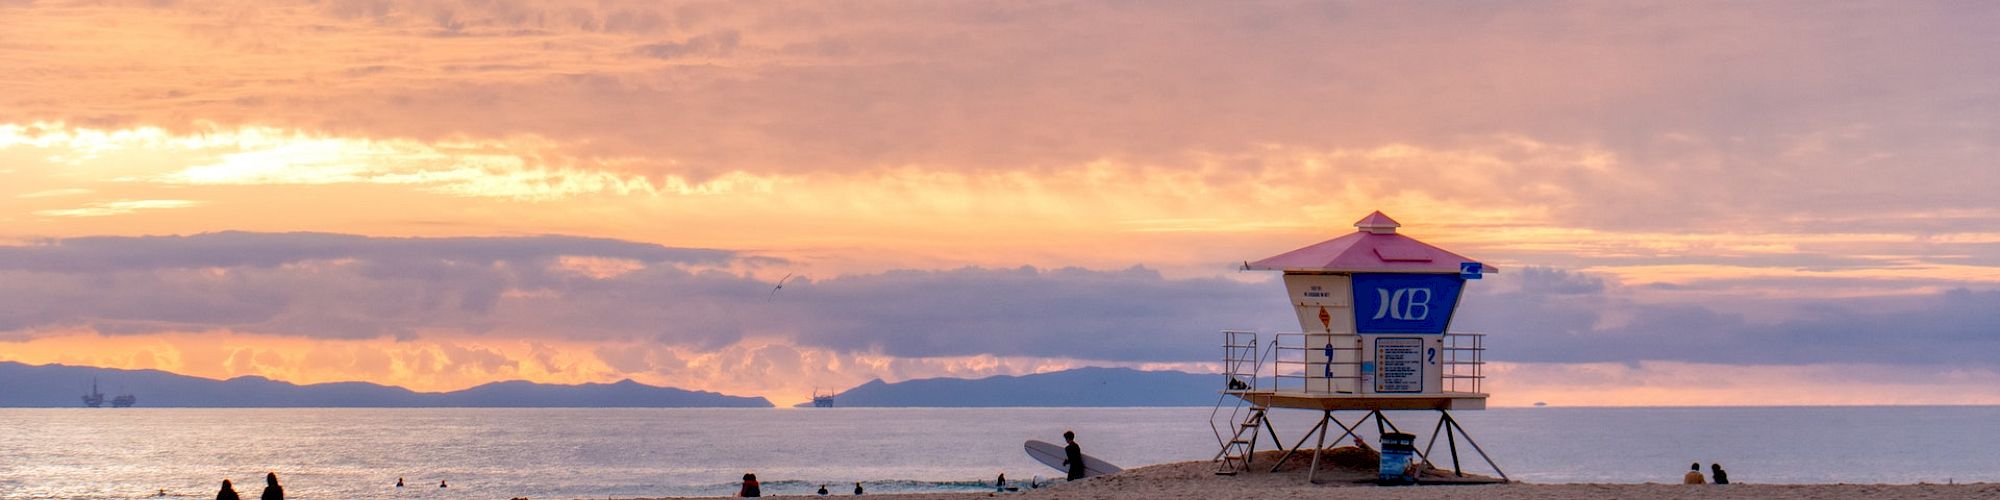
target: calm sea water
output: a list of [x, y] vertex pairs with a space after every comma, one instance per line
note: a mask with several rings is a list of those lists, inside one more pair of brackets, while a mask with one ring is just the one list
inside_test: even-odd
[[[806, 494], [823, 482], [844, 493], [860, 480], [873, 492], [984, 489], [998, 472], [1017, 480], [1058, 474], [1026, 457], [1020, 446], [1025, 439], [1059, 440], [1062, 429], [1076, 429], [1087, 452], [1125, 467], [1208, 458], [1216, 451], [1206, 408], [990, 409], [94, 409], [0, 409], [0, 499], [151, 498], [162, 488], [173, 498], [212, 498], [221, 478], [233, 479], [247, 498], [261, 492], [264, 471], [277, 471], [291, 498], [603, 498], [610, 496], [731, 495], [742, 472], [756, 471], [769, 493]], [[1454, 414], [1512, 478], [1533, 482], [1674, 482], [1692, 461], [1723, 463], [1737, 483], [2000, 481], [2000, 407], [1816, 407], [1778, 408], [1502, 409]], [[1282, 438], [1294, 440], [1317, 415], [1280, 410], [1273, 415]], [[1405, 412], [1390, 415], [1401, 428], [1427, 433], [1436, 421], [1429, 413]], [[1463, 443], [1465, 460], [1478, 460]], [[410, 487], [392, 487], [401, 476]]]

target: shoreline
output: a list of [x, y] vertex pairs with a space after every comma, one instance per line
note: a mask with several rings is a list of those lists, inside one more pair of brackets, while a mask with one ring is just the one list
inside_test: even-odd
[[[1377, 499], [1520, 499], [1589, 500], [1615, 498], [1710, 499], [1833, 499], [1878, 500], [1885, 498], [1918, 498], [1942, 500], [2000, 498], [2000, 483], [1917, 484], [1775, 484], [1685, 485], [1677, 483], [1563, 483], [1435, 484], [1408, 486], [1377, 486], [1367, 482], [1375, 473], [1357, 460], [1325, 460], [1317, 472], [1318, 485], [1305, 481], [1307, 465], [1294, 458], [1279, 472], [1266, 472], [1277, 456], [1260, 452], [1253, 470], [1232, 476], [1215, 475], [1215, 462], [1193, 461], [1153, 465], [1070, 483], [1059, 482], [1040, 488], [1004, 493], [992, 492], [868, 493], [898, 500], [967, 500], [997, 498], [1044, 499], [1096, 499], [1115, 500], [1245, 498], [1272, 499], [1314, 499], [1337, 495], [1342, 498]], [[715, 497], [653, 497], [630, 500], [690, 500]], [[826, 498], [854, 496], [844, 489], [834, 489]], [[789, 498], [821, 498], [816, 495], [782, 495]], [[1442, 481], [1444, 472], [1432, 470]]]
[[[1798, 485], [1768, 484], [1694, 485], [1649, 483], [1633, 484], [1532, 484], [1520, 483], [1481, 485], [1417, 486], [1398, 487], [1312, 485], [1301, 482], [1293, 486], [1249, 485], [1166, 484], [1142, 488], [1115, 487], [1110, 488], [1081, 484], [1013, 493], [915, 493], [867, 494], [901, 500], [967, 500], [997, 498], [1045, 499], [1201, 499], [1234, 497], [1268, 499], [1318, 499], [1336, 495], [1341, 498], [1370, 499], [1485, 499], [1516, 500], [1545, 499], [1566, 500], [1651, 498], [1670, 499], [1841, 499], [1868, 500], [1916, 498], [1942, 500], [2000, 498], [2000, 483], [1886, 485], [1882, 484], [1816, 484]], [[684, 500], [711, 499], [719, 497], [660, 497], [628, 500]], [[818, 498], [814, 494], [787, 498]], [[832, 494], [827, 497], [853, 497], [847, 494]], [[1342, 488], [1340, 492], [1329, 492], [1327, 488]]]

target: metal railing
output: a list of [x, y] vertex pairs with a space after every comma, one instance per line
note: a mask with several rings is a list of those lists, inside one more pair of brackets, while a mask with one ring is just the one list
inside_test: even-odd
[[[1226, 377], [1224, 395], [1253, 391], [1265, 391], [1312, 394], [1349, 394], [1361, 392], [1363, 357], [1361, 336], [1352, 334], [1315, 334], [1288, 332], [1275, 334], [1271, 342], [1259, 348], [1258, 334], [1251, 331], [1225, 330], [1223, 372]], [[1440, 393], [1482, 393], [1484, 333], [1444, 333], [1440, 348]]]
[[1442, 354], [1443, 358], [1442, 391], [1447, 392], [1482, 393], [1481, 386], [1484, 377], [1483, 370], [1484, 333], [1471, 333], [1447, 333], [1443, 339]]
[[1299, 333], [1279, 333], [1274, 336], [1273, 390], [1280, 392], [1318, 394], [1354, 393], [1360, 381], [1360, 337], [1355, 335], [1309, 334]]
[[1258, 379], [1265, 360], [1263, 351], [1259, 351], [1257, 333], [1253, 331], [1225, 330], [1223, 366], [1223, 373], [1227, 379], [1225, 385], [1227, 391], [1241, 391], [1256, 390], [1259, 383]]

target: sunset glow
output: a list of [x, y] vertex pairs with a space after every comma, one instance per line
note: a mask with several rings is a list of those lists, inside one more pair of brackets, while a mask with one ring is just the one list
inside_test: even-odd
[[[1471, 287], [1458, 326], [1494, 334], [1494, 404], [1688, 405], [2000, 403], [2000, 214], [1994, 33], [1953, 23], [1953, 12], [1883, 5], [1838, 10], [1738, 4], [1728, 12], [1572, 3], [1559, 15], [1483, 6], [1378, 3], [1350, 11], [1313, 3], [1244, 10], [1229, 2], [1163, 5], [562, 2], [0, 2], [0, 145], [0, 361], [149, 369], [216, 378], [252, 375], [301, 383], [360, 380], [435, 392], [506, 380], [576, 383], [625, 380], [798, 403], [815, 389], [843, 389], [872, 380], [1038, 373], [1090, 365], [1211, 371], [1220, 328], [1282, 329], [1288, 318], [1274, 276], [1238, 272], [1239, 264], [1340, 235], [1374, 209], [1396, 217], [1405, 233], [1507, 270]], [[1873, 345], [1882, 337], [1955, 345], [1936, 357]], [[1895, 382], [1905, 368], [1940, 382]]]

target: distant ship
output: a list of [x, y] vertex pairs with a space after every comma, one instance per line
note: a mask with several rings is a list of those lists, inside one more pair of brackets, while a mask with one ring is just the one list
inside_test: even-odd
[[830, 392], [822, 393], [815, 389], [812, 396], [812, 402], [815, 408], [830, 408], [834, 407], [834, 393]]
[[[90, 393], [84, 394], [81, 398], [84, 405], [91, 408], [101, 408], [105, 402], [106, 398], [104, 394], [100, 392], [97, 379], [93, 378], [91, 389]], [[136, 404], [136, 396], [127, 393], [111, 399], [111, 404], [113, 408], [120, 408], [131, 407]]]

